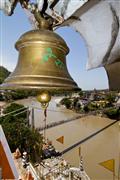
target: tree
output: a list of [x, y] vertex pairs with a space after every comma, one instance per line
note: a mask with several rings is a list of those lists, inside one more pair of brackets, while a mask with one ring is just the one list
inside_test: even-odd
[[[6, 107], [6, 109], [2, 112], [5, 114], [12, 112], [13, 112], [12, 115], [14, 116], [15, 115], [18, 113], [19, 113], [23, 111], [23, 110], [27, 110], [27, 108], [26, 108], [22, 105], [21, 104], [11, 103], [10, 105]], [[17, 117], [24, 118], [28, 117], [27, 116], [27, 112], [24, 112], [19, 115], [19, 114], [17, 116]], [[14, 112], [12, 111], [16, 111]]]
[[85, 105], [83, 109], [87, 114], [89, 111], [88, 105]]
[[104, 111], [104, 115], [105, 114], [111, 119], [115, 119], [119, 120], [120, 118], [120, 108], [113, 107], [115, 108], [112, 107]]
[[91, 111], [96, 111], [98, 108], [97, 104], [93, 102], [89, 102], [88, 106], [88, 110]]
[[36, 96], [37, 94], [38, 93], [34, 90], [15, 90], [13, 91], [12, 89], [11, 91], [7, 91], [3, 93], [5, 94], [3, 95], [5, 100], [8, 101], [16, 100], [26, 98], [30, 96]]
[[109, 106], [112, 106], [115, 101], [116, 96], [115, 93], [111, 92], [107, 94], [105, 99], [109, 102]]
[[2, 66], [0, 66], [0, 84], [2, 84], [4, 80], [8, 77], [10, 73], [7, 69]]
[[[0, 123], [2, 126], [9, 144], [11, 151], [13, 152], [17, 149], [15, 148], [19, 148], [21, 152], [26, 151], [28, 152], [33, 163], [34, 162], [39, 161], [42, 153], [42, 137], [38, 131], [36, 130], [34, 130], [30, 129], [27, 125], [26, 116], [23, 112], [23, 116], [22, 113], [16, 116], [15, 117], [15, 113], [4, 116], [5, 117], [0, 118]], [[7, 113], [11, 112], [14, 110], [19, 109], [25, 106], [21, 105], [13, 103], [14, 104], [12, 104], [6, 108], [4, 112]]]
[[82, 90], [79, 92], [79, 96], [82, 97], [83, 97], [84, 94]]
[[0, 92], [0, 101], [3, 101], [4, 99], [2, 94]]
[[79, 98], [74, 98], [73, 101], [73, 105], [75, 109], [79, 100]]
[[68, 110], [71, 106], [71, 102], [72, 103], [70, 99], [68, 98], [63, 98], [60, 102], [61, 105], [65, 105], [65, 106]]

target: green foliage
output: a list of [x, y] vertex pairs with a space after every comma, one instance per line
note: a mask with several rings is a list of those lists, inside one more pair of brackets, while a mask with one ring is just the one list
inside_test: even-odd
[[2, 66], [0, 66], [0, 84], [2, 84], [4, 80], [5, 79], [9, 76], [10, 72], [5, 68]]
[[[33, 90], [16, 90], [14, 91], [8, 91], [4, 92], [4, 94], [3, 96], [0, 92], [0, 101], [4, 100], [8, 101], [20, 99], [27, 98], [29, 96], [36, 96], [37, 92]], [[0, 66], [0, 84], [2, 84], [4, 80], [8, 77], [10, 73], [7, 69], [2, 66]]]
[[113, 92], [111, 92], [107, 94], [105, 99], [108, 101], [110, 106], [115, 102], [116, 94]]
[[71, 106], [71, 100], [68, 98], [63, 98], [60, 102], [61, 105], [65, 105], [65, 106], [68, 110]]
[[[16, 103], [11, 103], [9, 106], [6, 107], [6, 109], [2, 112], [5, 114], [12, 112], [12, 111], [16, 111], [16, 112], [14, 112], [12, 114], [14, 116], [16, 113], [20, 113], [22, 111], [26, 109], [23, 105], [17, 104]], [[20, 118], [26, 118], [27, 117], [27, 112], [23, 112], [23, 113], [21, 113], [20, 115], [18, 114], [17, 117], [20, 117]], [[20, 109], [20, 110], [19, 110]], [[16, 110], [17, 110], [17, 111]]]
[[24, 108], [24, 106], [20, 104], [13, 103], [9, 105], [9, 107], [8, 105], [4, 111], [4, 113], [9, 113], [16, 110], [23, 108]]
[[104, 111], [104, 115], [105, 113], [109, 118], [114, 119], [118, 119], [119, 121], [120, 117], [120, 108], [113, 107], [115, 108], [112, 107]]
[[[15, 114], [14, 112], [12, 115], [8, 115], [1, 118], [0, 119], [0, 123], [2, 126], [9, 144], [11, 151], [13, 152], [17, 149], [15, 148], [19, 148], [21, 152], [26, 151], [28, 152], [32, 161], [32, 162], [39, 161], [42, 151], [42, 137], [37, 130], [33, 130], [28, 127], [27, 124], [26, 114], [20, 114], [16, 116], [14, 116]], [[25, 106], [21, 105], [13, 103], [14, 104], [12, 104], [6, 108], [4, 112], [7, 113], [8, 113], [14, 110], [24, 107]]]
[[3, 95], [0, 93], [0, 101], [3, 101], [4, 99]]
[[90, 102], [88, 105], [88, 110], [90, 111], [94, 111], [98, 109], [98, 108], [97, 104]]
[[84, 94], [82, 90], [78, 93], [80, 97], [83, 97]]
[[14, 90], [16, 91], [11, 91], [7, 92], [9, 91], [4, 92], [4, 98], [6, 101], [10, 101], [15, 100], [26, 98], [30, 96], [36, 96], [37, 94], [37, 92], [33, 90]]
[[90, 111], [89, 110], [88, 105], [85, 105], [83, 109], [86, 113]]
[[79, 100], [79, 98], [74, 98], [73, 101], [73, 105], [75, 108]]

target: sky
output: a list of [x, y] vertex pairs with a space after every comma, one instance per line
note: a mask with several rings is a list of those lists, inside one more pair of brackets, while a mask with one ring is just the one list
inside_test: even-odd
[[[88, 59], [87, 48], [84, 39], [76, 32], [71, 28], [69, 27], [61, 27], [63, 28], [58, 28], [56, 31], [66, 42], [70, 50], [70, 51], [67, 57], [67, 67], [70, 74], [74, 80], [78, 85], [78, 86], [84, 90], [93, 90], [94, 88], [99, 89], [104, 89], [108, 88], [108, 80], [106, 72], [103, 68], [98, 68], [91, 70], [87, 71], [86, 68], [86, 63]], [[18, 5], [13, 15], [11, 16], [7, 16], [2, 12], [0, 12], [0, 65], [5, 67], [9, 70], [12, 71], [14, 70], [18, 60], [18, 52], [14, 47], [15, 42], [18, 40], [21, 35], [33, 28], [31, 26], [26, 15], [20, 6]]]

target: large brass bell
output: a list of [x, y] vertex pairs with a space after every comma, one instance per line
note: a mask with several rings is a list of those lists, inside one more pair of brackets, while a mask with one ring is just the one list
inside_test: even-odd
[[47, 90], [54, 89], [74, 89], [78, 88], [77, 84], [75, 83], [68, 72], [66, 65], [66, 55], [68, 54], [69, 50], [64, 40], [57, 34], [52, 31], [44, 29], [39, 29], [41, 30], [33, 30], [26, 33], [22, 35], [15, 45], [16, 49], [19, 51], [19, 58], [18, 63], [14, 71], [4, 82], [1, 87], [4, 89], [43, 89]]

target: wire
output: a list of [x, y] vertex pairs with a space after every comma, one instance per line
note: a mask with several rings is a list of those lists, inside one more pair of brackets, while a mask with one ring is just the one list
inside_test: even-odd
[[22, 111], [19, 113], [12, 115], [15, 116], [16, 116], [25, 112], [27, 112], [27, 110], [23, 110], [25, 111]]
[[113, 125], [117, 122], [119, 121], [117, 119], [115, 122], [111, 123], [103, 128], [92, 134], [83, 139], [69, 147], [62, 151], [61, 153], [64, 154], [76, 147], [81, 144], [92, 138], [101, 132]]
[[[47, 111], [57, 112], [70, 113], [69, 111], [71, 110], [67, 111], [55, 110], [51, 109], [47, 109]], [[32, 108], [37, 109], [42, 111], [44, 109], [34, 106], [29, 106]]]
[[[22, 108], [21, 108], [14, 111], [8, 113], [1, 116], [0, 117], [3, 117], [11, 114], [20, 110], [27, 108], [32, 108], [37, 109], [43, 111], [43, 110], [44, 109], [33, 106], [29, 106], [31, 107], [27, 106]], [[49, 109], [46, 111], [57, 112], [70, 113], [67, 111], [61, 111]]]
[[0, 117], [4, 117], [8, 115], [13, 114], [13, 113], [21, 110], [26, 108], [28, 107], [24, 107], [20, 108], [14, 111], [12, 111], [6, 114], [1, 115]]
[[[3, 115], [1, 116], [0, 114], [0, 117], [3, 117], [11, 114], [20, 110], [27, 108], [32, 108], [37, 109], [43, 111], [43, 109], [35, 106], [26, 106], [22, 108], [16, 110]], [[64, 111], [60, 110], [48, 109], [47, 110], [47, 111], [54, 112], [59, 112], [66, 113], [70, 113], [70, 109], [69, 111], [66, 111], [62, 110]]]

